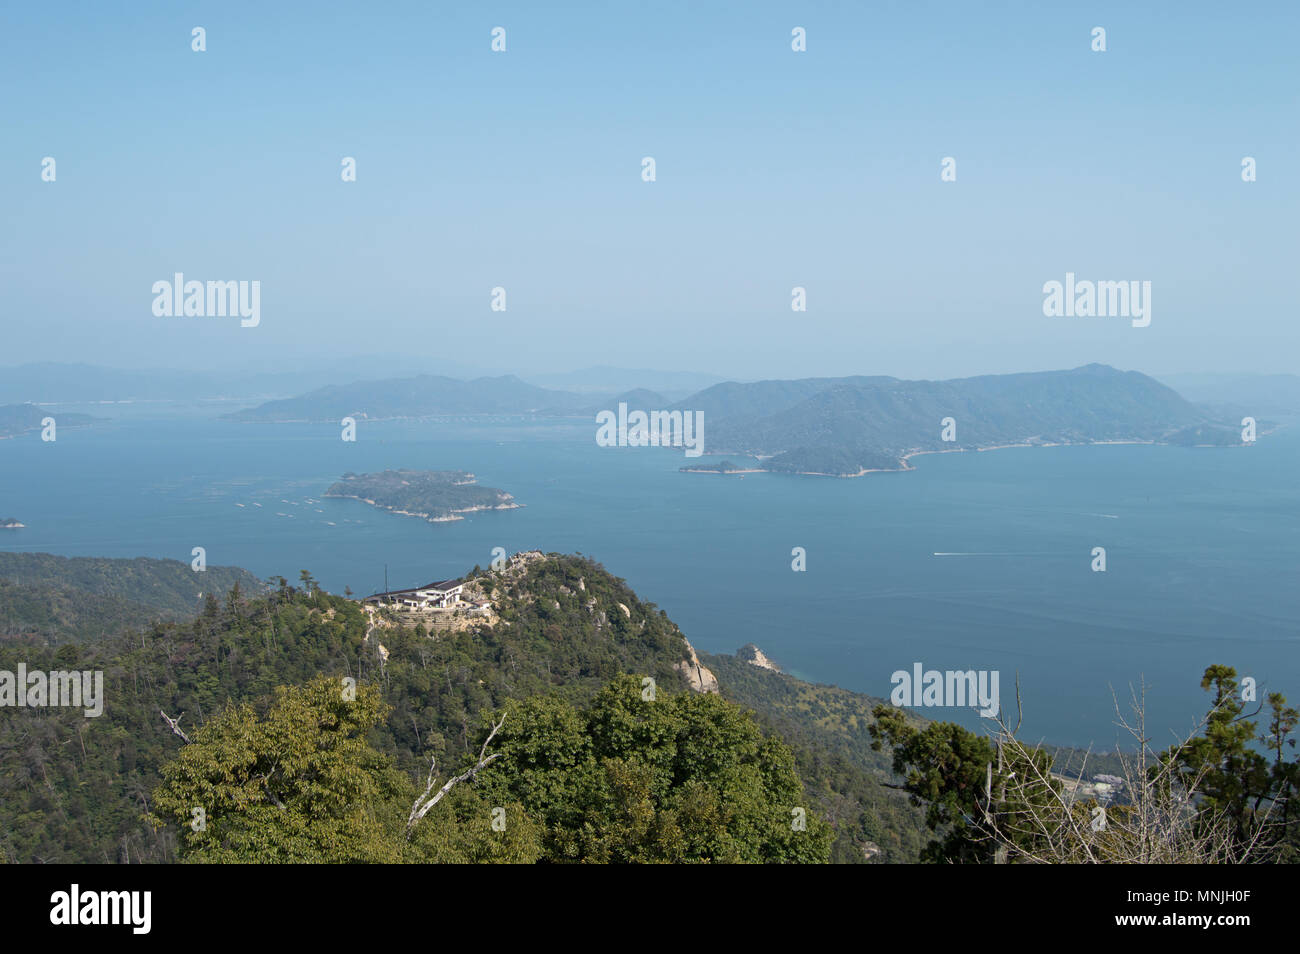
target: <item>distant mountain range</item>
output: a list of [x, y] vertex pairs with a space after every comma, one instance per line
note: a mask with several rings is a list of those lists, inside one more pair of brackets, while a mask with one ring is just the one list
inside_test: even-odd
[[593, 417], [598, 411], [616, 408], [620, 401], [632, 407], [663, 409], [674, 403], [671, 395], [639, 387], [616, 394], [614, 389], [604, 392], [575, 392], [552, 389], [529, 383], [512, 374], [463, 380], [445, 376], [421, 375], [415, 377], [364, 381], [324, 387], [296, 397], [269, 401], [257, 406], [223, 415], [228, 420], [276, 422], [295, 421], [337, 421], [346, 416], [371, 420], [443, 416], [500, 414], [563, 417]]
[[703, 410], [708, 423], [706, 453], [762, 457], [764, 470], [844, 476], [875, 470], [906, 469], [906, 458], [915, 453], [985, 448], [1013, 444], [1053, 444], [1111, 442], [1159, 442], [1220, 445], [1240, 443], [1240, 434], [1225, 422], [1217, 422], [1169, 388], [1142, 374], [1094, 364], [1072, 370], [985, 376], [945, 381], [906, 381], [887, 377], [816, 379], [717, 385], [677, 405], [683, 410]]
[[530, 383], [543, 387], [587, 394], [613, 394], [621, 391], [644, 390], [666, 395], [677, 400], [728, 379], [714, 374], [619, 368], [607, 366], [597, 366], [570, 372], [539, 374], [521, 374], [522, 378]]
[[415, 418], [462, 414], [575, 414], [591, 402], [591, 397], [531, 385], [512, 375], [478, 378], [467, 381], [443, 376], [421, 375], [415, 377], [357, 382], [320, 388], [297, 397], [270, 401], [254, 407], [225, 415], [230, 420], [275, 422], [296, 421], [337, 421], [349, 416], [359, 419]]
[[159, 369], [124, 370], [81, 364], [35, 363], [0, 369], [0, 401], [71, 404], [189, 400], [251, 399], [296, 393], [338, 378], [342, 369], [308, 373], [225, 373]]
[[704, 412], [706, 454], [759, 458], [763, 470], [840, 476], [907, 468], [907, 458], [916, 453], [979, 449], [1011, 444], [1055, 444], [1109, 442], [1155, 442], [1222, 445], [1241, 443], [1233, 416], [1193, 405], [1169, 387], [1145, 375], [1093, 364], [1071, 370], [983, 376], [945, 381], [908, 381], [882, 375], [718, 383], [675, 403], [659, 392], [638, 388], [605, 398], [539, 387], [512, 375], [465, 380], [429, 375], [325, 387], [294, 398], [276, 400], [226, 415], [238, 421], [327, 421], [491, 414], [558, 416], [593, 419], [596, 413], [626, 403], [629, 409]]
[[[117, 369], [77, 363], [41, 362], [0, 368], [0, 403], [77, 404], [95, 403], [257, 401], [291, 397], [354, 377], [358, 367], [382, 367], [389, 378], [440, 375], [461, 380], [499, 376], [504, 369], [480, 368], [441, 358], [426, 358], [415, 354], [385, 355], [352, 355], [347, 361], [308, 370], [251, 370]], [[598, 395], [639, 388], [654, 389], [676, 400], [726, 379], [719, 376], [700, 373], [630, 369], [601, 366], [566, 372], [519, 375], [528, 384], [548, 390]]]
[[1191, 374], [1160, 375], [1160, 379], [1190, 401], [1258, 416], [1263, 415], [1292, 418], [1300, 415], [1300, 375], [1286, 374], [1203, 373]]
[[657, 410], [668, 408], [673, 402], [665, 394], [642, 388], [638, 388], [598, 400], [578, 411], [577, 416], [592, 418], [603, 410], [616, 411], [620, 403], [627, 404], [630, 409]]
[[485, 373], [452, 361], [422, 358], [412, 355], [353, 355], [347, 361], [307, 370], [202, 370], [166, 368], [122, 369], [75, 363], [43, 362], [0, 368], [0, 403], [81, 404], [99, 403], [249, 401], [288, 397], [355, 375], [357, 366], [382, 366], [392, 376], [438, 373], [464, 378]]

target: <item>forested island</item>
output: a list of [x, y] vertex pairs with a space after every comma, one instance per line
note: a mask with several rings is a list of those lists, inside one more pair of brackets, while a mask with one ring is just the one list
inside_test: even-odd
[[[709, 423], [707, 455], [741, 455], [760, 460], [763, 471], [845, 477], [910, 469], [909, 458], [918, 454], [1006, 447], [1104, 443], [1158, 443], [1226, 446], [1242, 444], [1240, 428], [1144, 374], [1093, 364], [1069, 370], [983, 376], [945, 381], [911, 381], [879, 376], [716, 384], [673, 407], [702, 412]], [[699, 463], [682, 470], [710, 472], [716, 465]]]
[[520, 507], [511, 494], [499, 489], [477, 485], [474, 474], [464, 471], [422, 471], [402, 469], [369, 474], [347, 473], [324, 493], [326, 497], [353, 498], [395, 513], [420, 517], [431, 522], [443, 522], [463, 519], [460, 514], [476, 511], [514, 509]]
[[53, 413], [49, 410], [30, 403], [23, 404], [0, 405], [0, 439], [15, 437], [43, 427], [43, 421], [47, 418], [53, 418], [59, 427], [83, 427], [105, 420], [90, 415], [71, 413]]

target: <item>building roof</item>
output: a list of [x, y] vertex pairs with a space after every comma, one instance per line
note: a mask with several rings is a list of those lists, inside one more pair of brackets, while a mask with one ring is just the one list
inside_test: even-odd
[[395, 597], [413, 595], [418, 591], [413, 588], [375, 593], [365, 598], [366, 600], [376, 599], [384, 597]]
[[445, 593], [466, 582], [461, 578], [438, 581], [419, 587], [408, 588], [377, 593], [365, 598], [367, 600], [373, 600], [387, 597], [392, 598], [408, 596], [415, 596], [420, 592], [432, 590]]

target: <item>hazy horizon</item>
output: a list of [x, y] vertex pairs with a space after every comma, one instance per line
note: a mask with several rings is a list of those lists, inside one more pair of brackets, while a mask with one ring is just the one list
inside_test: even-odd
[[[606, 363], [567, 367], [441, 367], [435, 364], [424, 370], [413, 366], [397, 369], [390, 373], [364, 373], [364, 368], [352, 369], [347, 363], [323, 358], [287, 367], [283, 365], [218, 366], [208, 365], [180, 365], [152, 366], [122, 365], [90, 360], [84, 361], [39, 360], [10, 362], [0, 366], [0, 371], [49, 365], [69, 368], [84, 367], [119, 373], [197, 373], [260, 376], [318, 374], [347, 370], [355, 375], [351, 377], [340, 377], [336, 383], [413, 377], [421, 374], [467, 380], [483, 377], [515, 376], [522, 379], [566, 377], [604, 371], [627, 372], [650, 375], [685, 375], [714, 378], [719, 382], [749, 383], [765, 380], [790, 380], [804, 378], [832, 378], [858, 376], [885, 376], [908, 380], [943, 380], [984, 376], [1071, 370], [1094, 362], [1056, 367], [1024, 367], [993, 370], [978, 370], [952, 375], [925, 374], [905, 375], [875, 368], [755, 376], [726, 373], [707, 368], [659, 367], [620, 365]], [[1272, 372], [1233, 368], [1191, 368], [1162, 372], [1152, 372], [1144, 368], [1109, 365], [1122, 372], [1138, 372], [1157, 379], [1204, 377], [1277, 377], [1300, 378], [1295, 371]], [[374, 359], [379, 355], [362, 355], [358, 359]], [[562, 384], [544, 386], [563, 389]]]
[[[1297, 88], [1289, 81], [1300, 8], [1272, 4], [1179, 17], [1103, 3], [1001, 13], [967, 9], [919, 19], [903, 8], [799, 10], [770, 3], [626, 10], [615, 23], [593, 13], [500, 5], [485, 13], [398, 4], [383, 11], [331, 4], [306, 19], [295, 9], [240, 4], [180, 11], [161, 4], [80, 11], [74, 32], [32, 7], [5, 11], [0, 73], [9, 89], [0, 191], [10, 225], [0, 243], [6, 307], [4, 363], [83, 362], [129, 368], [315, 368], [378, 353], [540, 375], [599, 365], [687, 370], [743, 380], [872, 374], [935, 379], [1105, 363], [1150, 374], [1291, 371], [1300, 346], [1294, 315], [1294, 238], [1300, 191], [1285, 164], [1296, 151]], [[1069, 274], [1091, 281], [1150, 282], [1150, 322], [1044, 317], [1044, 285]], [[260, 282], [260, 321], [155, 316], [152, 286], [179, 273], [188, 280]], [[793, 288], [806, 288], [806, 312], [791, 311]], [[506, 28], [506, 51], [492, 51], [492, 28]], [[493, 288], [507, 290], [506, 311], [490, 309]], [[807, 50], [792, 51], [793, 27], [806, 29]], [[206, 30], [206, 50], [191, 50], [193, 27]], [[1105, 52], [1091, 49], [1096, 25], [1107, 30]], [[656, 159], [655, 181], [642, 180], [643, 157]], [[1256, 181], [1242, 180], [1244, 158], [1258, 164]], [[955, 159], [956, 181], [940, 178], [946, 158]], [[355, 159], [356, 181], [342, 181], [345, 159]], [[57, 161], [54, 182], [42, 179], [45, 158]]]

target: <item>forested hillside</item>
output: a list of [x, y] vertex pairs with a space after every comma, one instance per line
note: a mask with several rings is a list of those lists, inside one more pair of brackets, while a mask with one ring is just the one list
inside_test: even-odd
[[920, 810], [910, 804], [904, 792], [890, 786], [896, 781], [888, 757], [873, 749], [869, 727], [875, 720], [871, 710], [883, 701], [833, 686], [815, 685], [782, 673], [755, 666], [737, 656], [700, 654], [700, 659], [718, 676], [723, 696], [757, 712], [760, 722], [794, 746], [800, 774], [819, 807], [837, 828], [833, 861], [849, 863], [864, 861], [915, 862], [927, 839]]
[[237, 583], [247, 595], [254, 595], [265, 587], [256, 577], [241, 568], [213, 566], [196, 573], [187, 562], [146, 558], [114, 559], [88, 557], [64, 557], [43, 553], [0, 553], [0, 637], [30, 635], [52, 641], [94, 639], [132, 627], [143, 627], [155, 619], [179, 620], [194, 617], [202, 607], [204, 593], [226, 594]]
[[[155, 622], [73, 642], [26, 634], [0, 640], [0, 671], [102, 670], [104, 714], [88, 719], [80, 708], [6, 707], [0, 715], [0, 857], [11, 862], [315, 861], [320, 862], [755, 861], [838, 862], [987, 861], [1010, 849], [1032, 860], [1047, 847], [1061, 860], [1202, 858], [1217, 844], [1221, 859], [1294, 857], [1297, 822], [1290, 801], [1298, 779], [1291, 738], [1299, 717], [1278, 693], [1268, 696], [1269, 723], [1257, 725], [1237, 701], [1233, 670], [1212, 666], [1203, 685], [1216, 691], [1206, 734], [1126, 775], [1111, 817], [1137, 820], [1088, 843], [1086, 796], [1060, 773], [1082, 753], [1023, 746], [1007, 735], [1008, 779], [1043, 779], [1002, 798], [983, 825], [986, 774], [1001, 758], [989, 738], [832, 686], [813, 685], [732, 656], [697, 656], [669, 617], [589, 558], [534, 553], [517, 555], [498, 571], [471, 570], [466, 589], [491, 599], [496, 613], [430, 629], [321, 591], [310, 577], [254, 595], [236, 582], [222, 600], [208, 592], [197, 619]], [[1160, 763], [1216, 815], [1189, 815], [1175, 855], [1146, 843], [1148, 801], [1164, 812], [1167, 785], [1136, 798]], [[80, 612], [114, 611], [122, 597], [87, 593]], [[1019, 831], [1027, 810], [1069, 838]], [[1090, 757], [1089, 773], [1132, 768]]]
[[[572, 858], [646, 860], [718, 856], [738, 860], [818, 860], [829, 852], [831, 835], [813, 805], [807, 805], [807, 839], [791, 842], [786, 837], [797, 779], [786, 743], [761, 734], [741, 709], [688, 691], [680, 668], [691, 652], [677, 627], [652, 604], [643, 602], [622, 582], [585, 557], [537, 556], [501, 574], [470, 574], [498, 606], [495, 621], [430, 638], [423, 626], [408, 627], [384, 621], [367, 640], [368, 619], [357, 603], [324, 593], [310, 581], [251, 599], [234, 591], [222, 601], [211, 598], [193, 623], [162, 623], [85, 644], [46, 645], [32, 638], [8, 640], [0, 649], [0, 669], [102, 669], [105, 674], [105, 714], [92, 720], [72, 709], [11, 709], [0, 723], [0, 835], [4, 857], [11, 861], [167, 862], [184, 857], [237, 860], [208, 846], [177, 840], [183, 828], [165, 814], [187, 790], [176, 760], [229, 751], [221, 732], [237, 732], [242, 740], [274, 737], [279, 708], [329, 713], [315, 682], [354, 678], [370, 714], [345, 726], [332, 715], [333, 731], [318, 740], [323, 749], [352, 752], [344, 774], [374, 805], [372, 860], [478, 860], [483, 846], [457, 841], [435, 821], [408, 843], [391, 835], [403, 799], [421, 790], [432, 757], [445, 775], [471, 762], [483, 743], [489, 715], [517, 706], [497, 742], [519, 771], [505, 774], [504, 759], [429, 816], [466, 817], [467, 833], [485, 821], [465, 806], [479, 804], [475, 789], [512, 792], [508, 807], [534, 835], [498, 861]], [[637, 709], [643, 677], [655, 679], [660, 707], [630, 717], [640, 728], [597, 745], [593, 733], [611, 706]], [[367, 860], [313, 855], [288, 831], [270, 845], [231, 836], [260, 859]], [[536, 761], [541, 736], [557, 733], [588, 746], [565, 756], [587, 767], [570, 774]], [[732, 739], [706, 761], [682, 756], [709, 736]], [[293, 807], [292, 792], [313, 792], [306, 780], [285, 778], [285, 791], [266, 795]], [[162, 721], [164, 712], [194, 741], [188, 746]], [[412, 855], [390, 853], [399, 843], [416, 845]], [[520, 731], [528, 723], [539, 726], [536, 737]], [[339, 830], [359, 821], [344, 813]], [[634, 699], [622, 675], [633, 674]], [[598, 818], [598, 803], [615, 814]], [[767, 817], [780, 808], [780, 825]]]

